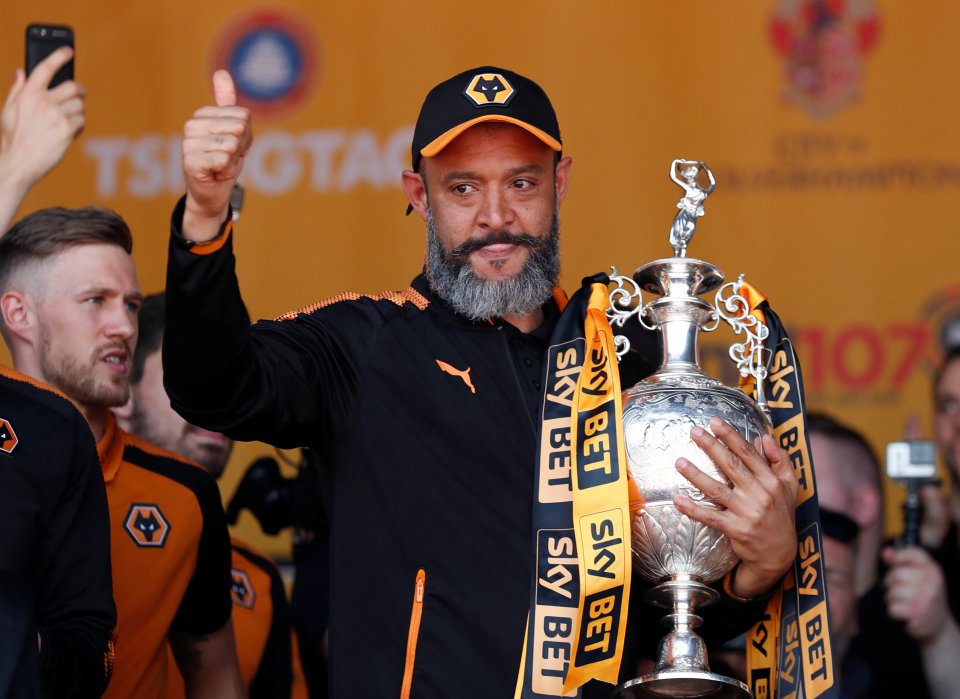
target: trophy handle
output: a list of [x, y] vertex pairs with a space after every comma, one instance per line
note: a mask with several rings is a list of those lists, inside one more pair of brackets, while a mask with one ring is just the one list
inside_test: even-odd
[[715, 307], [719, 316], [730, 325], [736, 335], [745, 334], [745, 342], [732, 344], [729, 349], [729, 355], [736, 365], [742, 377], [750, 376], [754, 378], [757, 394], [757, 404], [764, 413], [768, 412], [763, 383], [767, 375], [767, 366], [772, 354], [764, 345], [764, 341], [769, 335], [768, 327], [751, 314], [748, 301], [740, 293], [744, 277], [741, 273], [736, 281], [725, 284], [718, 289], [715, 296]]
[[[645, 310], [640, 287], [634, 279], [620, 275], [615, 267], [611, 266], [609, 280], [613, 287], [609, 292], [610, 303], [606, 311], [606, 315], [611, 327], [622, 328], [628, 319], [634, 316], [643, 327], [649, 330], [656, 330], [656, 326], [647, 322], [645, 318]], [[625, 335], [614, 334], [615, 348], [618, 361], [630, 350], [630, 340]]]

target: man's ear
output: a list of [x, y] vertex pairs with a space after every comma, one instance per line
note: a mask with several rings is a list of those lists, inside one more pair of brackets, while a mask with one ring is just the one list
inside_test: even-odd
[[35, 325], [31, 301], [25, 293], [20, 291], [7, 291], [0, 298], [0, 312], [2, 312], [2, 321], [8, 332], [28, 342], [32, 342]]
[[404, 170], [402, 174], [402, 185], [405, 193], [412, 207], [423, 220], [427, 220], [427, 212], [428, 208], [427, 197], [427, 190], [422, 176], [411, 170]]
[[555, 173], [555, 182], [557, 202], [558, 206], [562, 203], [566, 195], [572, 166], [572, 158], [569, 156], [563, 158], [556, 164]]

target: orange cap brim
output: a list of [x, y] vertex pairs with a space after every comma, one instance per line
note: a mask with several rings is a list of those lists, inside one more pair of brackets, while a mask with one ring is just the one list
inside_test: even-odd
[[489, 114], [461, 123], [445, 132], [429, 143], [420, 150], [420, 154], [424, 157], [434, 157], [453, 140], [465, 130], [479, 123], [486, 122], [503, 122], [512, 124], [522, 128], [535, 136], [553, 150], [558, 152], [562, 151], [562, 144], [544, 131], [527, 123], [512, 117], [496, 114]]

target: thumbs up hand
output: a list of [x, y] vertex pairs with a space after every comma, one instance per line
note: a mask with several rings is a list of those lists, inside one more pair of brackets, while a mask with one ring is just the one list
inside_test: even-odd
[[236, 104], [236, 89], [231, 75], [226, 70], [217, 70], [213, 76], [213, 87], [216, 106], [201, 107], [185, 125], [182, 149], [187, 196], [182, 231], [187, 240], [200, 242], [214, 238], [227, 214], [231, 192], [242, 169], [244, 158], [252, 142], [252, 123], [249, 110]]

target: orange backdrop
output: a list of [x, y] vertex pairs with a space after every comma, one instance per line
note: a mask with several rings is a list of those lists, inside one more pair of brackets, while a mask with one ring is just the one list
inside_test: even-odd
[[[718, 180], [690, 253], [716, 263], [732, 277], [741, 272], [768, 297], [797, 339], [810, 406], [829, 410], [864, 430], [877, 447], [900, 437], [909, 413], [929, 422], [929, 373], [940, 333], [960, 312], [956, 234], [960, 213], [952, 204], [960, 190], [960, 95], [955, 86], [954, 28], [960, 25], [960, 4], [887, 0], [826, 0], [818, 11], [807, 0], [770, 0], [750, 3], [502, 2], [469, 5], [436, 1], [351, 3], [145, 0], [106, 4], [89, 0], [42, 0], [6, 5], [0, 11], [0, 63], [10, 74], [23, 61], [23, 27], [37, 21], [71, 24], [77, 35], [77, 78], [87, 86], [87, 128], [62, 165], [31, 194], [21, 212], [49, 205], [101, 204], [122, 212], [136, 233], [134, 256], [145, 292], [162, 289], [169, 213], [180, 191], [178, 132], [193, 110], [211, 100], [209, 78], [213, 68], [232, 65], [255, 115], [257, 140], [243, 176], [248, 191], [236, 242], [242, 288], [252, 316], [267, 318], [342, 290], [373, 292], [405, 286], [420, 267], [424, 226], [416, 217], [405, 218], [399, 171], [407, 165], [411, 130], [423, 95], [438, 81], [476, 64], [504, 65], [543, 84], [557, 107], [567, 153], [574, 158], [572, 190], [563, 210], [564, 284], [572, 288], [583, 275], [615, 265], [623, 272], [670, 252], [666, 237], [680, 191], [666, 176], [675, 157], [705, 160]], [[239, 447], [221, 487], [228, 496], [245, 465], [271, 448], [253, 443]], [[720, 356], [732, 337], [710, 338], [704, 351], [707, 368], [733, 378]], [[260, 540], [261, 546], [282, 555], [286, 540]], [[243, 535], [256, 539], [255, 524], [245, 518]]]

